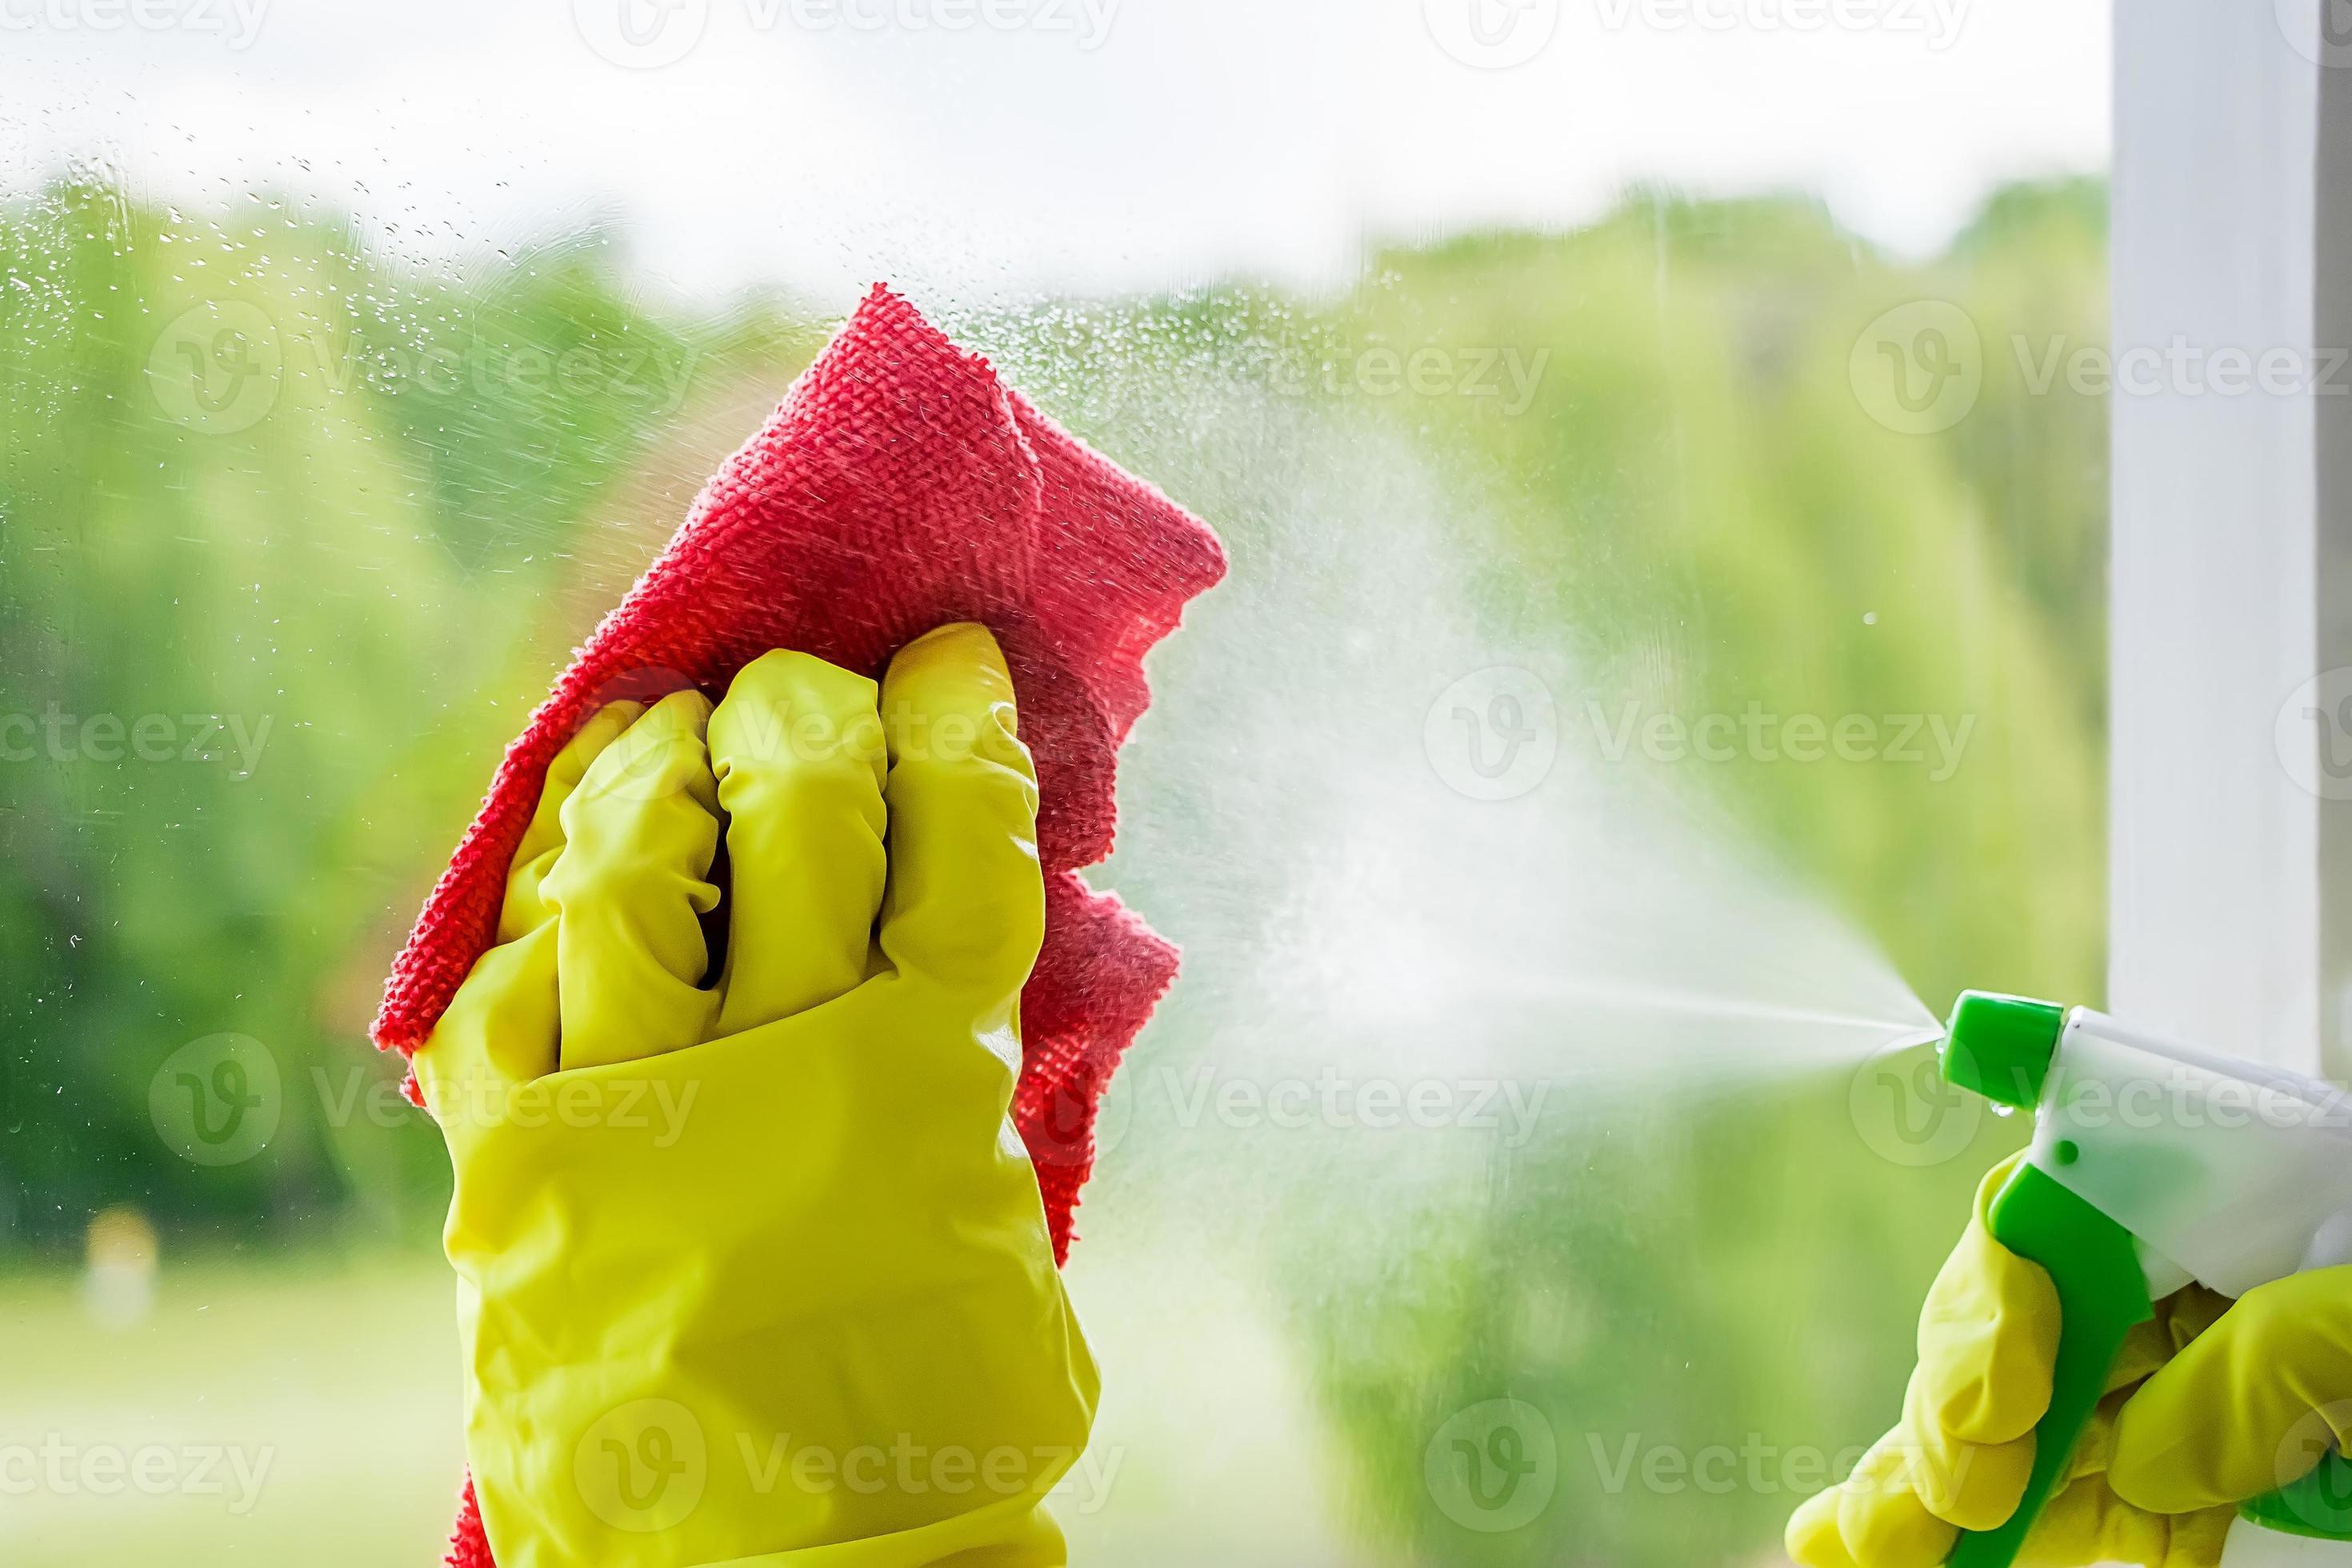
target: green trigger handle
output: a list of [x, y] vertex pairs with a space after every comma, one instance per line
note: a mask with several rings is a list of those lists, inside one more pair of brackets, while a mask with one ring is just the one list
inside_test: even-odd
[[[2042, 1169], [2027, 1161], [2017, 1167], [1989, 1206], [1988, 1227], [1997, 1242], [2044, 1268], [2055, 1287], [2061, 1319], [2051, 1401], [2034, 1433], [2034, 1456], [2021, 1502], [2004, 1524], [1989, 1531], [1962, 1532], [1948, 1560], [1950, 1568], [2010, 1568], [2049, 1500], [2064, 1485], [2076, 1449], [2132, 1329], [2154, 1317], [2137, 1244], [2131, 1233]], [[2038, 1110], [2069, 1014], [2051, 1003], [1973, 991], [1961, 994], [1948, 1025], [1941, 1066], [1948, 1081], [2016, 1110]], [[2309, 1474], [2241, 1506], [2241, 1516], [2273, 1531], [2334, 1541], [2352, 1541], [2352, 1460], [2331, 1449]], [[2062, 1164], [2082, 1156], [2074, 1144], [2061, 1140], [2053, 1152]]]
[[[2061, 1325], [2051, 1403], [2036, 1429], [2034, 1459], [2021, 1502], [2007, 1521], [1990, 1531], [1962, 1532], [1948, 1561], [1950, 1568], [2009, 1568], [2050, 1498], [2063, 1485], [2068, 1465], [2101, 1396], [2128, 1332], [2155, 1315], [2130, 1233], [2031, 1163], [2020, 1164], [1990, 1207], [1989, 1228], [2000, 1244], [2042, 1266], [2051, 1275], [2060, 1301]], [[2330, 1449], [2316, 1468], [2294, 1482], [2241, 1505], [2241, 1515], [2277, 1532], [2332, 1541], [2352, 1541], [2352, 1461]]]
[[2134, 1240], [2125, 1229], [2031, 1163], [2021, 1163], [1990, 1205], [1988, 1225], [1996, 1241], [2046, 1269], [2057, 1289], [2061, 1326], [2051, 1402], [2035, 1432], [2034, 1458], [2021, 1500], [2008, 1521], [1995, 1530], [1963, 1532], [1948, 1559], [1950, 1568], [2009, 1568], [2048, 1500], [2063, 1484], [2069, 1465], [2131, 1328], [2154, 1317]]

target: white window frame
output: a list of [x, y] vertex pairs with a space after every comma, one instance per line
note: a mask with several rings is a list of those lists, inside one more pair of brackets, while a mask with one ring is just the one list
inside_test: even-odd
[[[2112, 216], [2113, 342], [2118, 375], [2112, 401], [2110, 1006], [2145, 1026], [2304, 1070], [2352, 1079], [2352, 801], [2322, 799], [2311, 787], [2326, 722], [2305, 715], [2307, 681], [2352, 664], [2352, 367], [2331, 364], [2330, 345], [2352, 347], [2352, 29], [2344, 0], [2118, 0], [2115, 9], [2115, 156]], [[2193, 367], [2224, 348], [2294, 351], [2306, 373], [2298, 389], [2224, 395], [2168, 363], [2177, 344]], [[2168, 361], [2127, 387], [2132, 351]], [[2335, 7], [2335, 34], [2323, 34], [2323, 6]]]

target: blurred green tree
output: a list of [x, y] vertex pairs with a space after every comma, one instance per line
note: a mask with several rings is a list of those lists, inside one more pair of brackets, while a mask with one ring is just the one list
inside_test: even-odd
[[[0, 1211], [21, 1243], [70, 1239], [97, 1208], [126, 1200], [206, 1235], [281, 1235], [348, 1218], [422, 1228], [446, 1180], [433, 1139], [382, 1135], [394, 1068], [359, 1041], [382, 968], [509, 736], [562, 657], [673, 525], [694, 485], [822, 341], [813, 314], [771, 300], [719, 311], [646, 305], [604, 235], [578, 235], [479, 272], [425, 278], [366, 249], [345, 226], [273, 204], [192, 218], [68, 183], [0, 215]], [[1249, 374], [1297, 407], [1370, 416], [1470, 500], [1456, 546], [1495, 625], [1569, 651], [1592, 681], [1568, 702], [1572, 725], [1622, 710], [1918, 721], [1919, 764], [1738, 756], [1707, 785], [1882, 943], [1931, 1004], [1972, 983], [2095, 999], [2102, 972], [2105, 413], [2099, 401], [2027, 373], [2053, 343], [2095, 344], [2105, 310], [2103, 189], [2080, 182], [2002, 190], [1944, 255], [1915, 264], [1875, 252], [1805, 199], [1696, 202], [1643, 194], [1587, 228], [1384, 249], [1349, 293], [1315, 300], [1236, 285], [1171, 300], [1044, 305], [985, 322], [1013, 377], [1117, 455], [1185, 440], [1202, 374]], [[266, 1159], [191, 1168], [156, 1134], [149, 1089], [172, 1051], [224, 1030], [261, 1041], [281, 1071], [284, 1122]], [[1858, 387], [1853, 355], [1876, 319], [1922, 300], [1956, 306], [1974, 327], [1982, 392], [1948, 431], [1890, 429]], [[1238, 477], [1194, 471], [1179, 494], [1230, 529], [1240, 576], [1299, 566]], [[1929, 723], [1963, 743], [1939, 773]]]

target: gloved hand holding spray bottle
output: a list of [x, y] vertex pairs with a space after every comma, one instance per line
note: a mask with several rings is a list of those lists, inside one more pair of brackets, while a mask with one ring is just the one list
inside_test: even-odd
[[1942, 1555], [1956, 1568], [2126, 1560], [2178, 1568], [2352, 1568], [2352, 1468], [2339, 1450], [2352, 1415], [2352, 1097], [2323, 1081], [2143, 1035], [2099, 1013], [2013, 997], [1968, 992], [1954, 1007], [1941, 1052], [1948, 1081], [2037, 1118], [2031, 1149], [1988, 1180], [1977, 1220], [1929, 1296], [1906, 1419], [1846, 1482], [1801, 1507], [1789, 1529], [1790, 1554], [1811, 1568], [1922, 1568]]

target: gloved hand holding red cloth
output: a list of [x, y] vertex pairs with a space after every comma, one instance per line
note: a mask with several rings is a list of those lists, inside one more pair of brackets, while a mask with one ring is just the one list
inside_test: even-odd
[[[1090, 1169], [1095, 1108], [1115, 1064], [1173, 977], [1176, 952], [1111, 897], [1088, 889], [1078, 872], [1111, 847], [1116, 752], [1149, 700], [1140, 658], [1178, 622], [1186, 601], [1221, 578], [1225, 559], [1213, 533], [1169, 500], [1084, 447], [930, 326], [904, 300], [878, 285], [757, 434], [705, 488], [673, 542], [579, 652], [505, 756], [484, 803], [397, 960], [373, 1033], [379, 1046], [414, 1054], [495, 934], [509, 865], [533, 814], [551, 760], [600, 707], [694, 685], [716, 693], [746, 664], [776, 647], [877, 676], [898, 648], [941, 624], [976, 620], [993, 630], [1012, 674], [1039, 786], [1037, 840], [1047, 897], [1045, 944], [1021, 1000], [1023, 1060], [1013, 1115], [1035, 1168], [1056, 1258], [1066, 1258], [1077, 1193]], [[466, 1568], [492, 1561], [468, 1492], [447, 1562]]]

